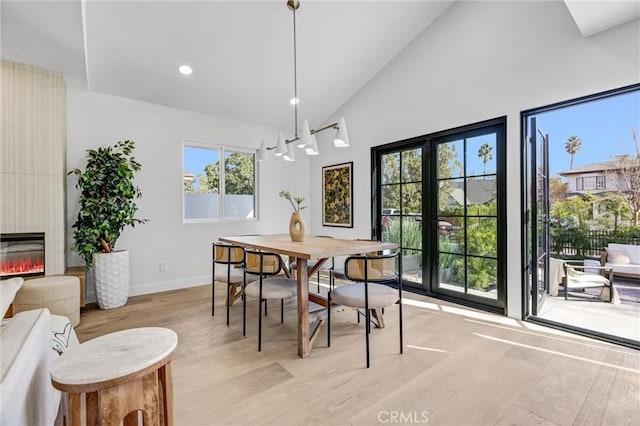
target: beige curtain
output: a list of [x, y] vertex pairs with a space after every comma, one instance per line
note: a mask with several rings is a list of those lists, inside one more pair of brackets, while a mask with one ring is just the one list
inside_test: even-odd
[[61, 74], [32, 66], [2, 60], [0, 71], [0, 96], [2, 103], [0, 118], [1, 139], [0, 158], [0, 193], [1, 201], [0, 229], [1, 233], [24, 232], [45, 232], [45, 266], [47, 275], [65, 273], [65, 240], [66, 134], [66, 86]]

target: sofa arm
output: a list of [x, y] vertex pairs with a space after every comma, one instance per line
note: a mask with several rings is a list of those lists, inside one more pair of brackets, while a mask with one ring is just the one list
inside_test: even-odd
[[0, 394], [8, 397], [0, 398], [0, 425], [49, 425], [54, 423], [58, 409], [59, 395], [52, 386], [49, 374], [52, 360], [51, 351], [51, 317], [48, 309], [38, 309], [19, 313], [10, 320], [0, 335], [0, 345], [3, 349], [0, 353]]

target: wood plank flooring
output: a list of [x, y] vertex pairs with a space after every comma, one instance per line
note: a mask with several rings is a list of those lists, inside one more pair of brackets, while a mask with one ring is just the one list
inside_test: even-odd
[[231, 326], [225, 326], [224, 285], [219, 284], [216, 291], [216, 317], [210, 316], [210, 285], [130, 298], [126, 307], [103, 311], [90, 304], [81, 312], [81, 322], [76, 331], [81, 341], [122, 329], [146, 326], [161, 326], [173, 329], [180, 338], [173, 365], [175, 418], [177, 425], [359, 425], [394, 424], [467, 425], [640, 425], [640, 352], [559, 332], [539, 326], [408, 293], [404, 303], [405, 355], [399, 355], [398, 307], [386, 308], [386, 328], [371, 330], [371, 369], [365, 369], [363, 324], [357, 325], [354, 311], [346, 310], [332, 314], [332, 347], [326, 348], [326, 326], [317, 340], [309, 358], [301, 360], [297, 355], [295, 300], [285, 302], [285, 324], [279, 324], [279, 303], [272, 303], [263, 325], [263, 350], [257, 353], [257, 300], [248, 299], [247, 337], [242, 337], [242, 312], [240, 302], [231, 308]]

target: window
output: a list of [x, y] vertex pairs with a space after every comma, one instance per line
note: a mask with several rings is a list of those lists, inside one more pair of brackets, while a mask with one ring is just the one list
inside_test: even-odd
[[588, 177], [580, 177], [576, 178], [576, 190], [580, 191], [595, 190], [605, 190], [605, 176], [590, 176]]
[[187, 222], [191, 222], [256, 219], [256, 164], [254, 151], [228, 148], [202, 144], [184, 143], [183, 148], [183, 219]]

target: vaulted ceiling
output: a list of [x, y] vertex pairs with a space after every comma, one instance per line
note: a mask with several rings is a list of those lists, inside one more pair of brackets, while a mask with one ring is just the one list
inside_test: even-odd
[[[293, 126], [292, 106], [288, 102], [293, 94], [293, 15], [282, 0], [242, 1], [109, 1], [87, 0], [55, 1], [20, 1], [2, 0], [1, 5], [1, 58], [63, 72], [69, 86], [199, 112], [283, 128]], [[419, 34], [449, 8], [456, 1], [332, 1], [302, 0], [296, 15], [297, 37], [297, 68], [300, 117], [308, 118], [312, 126], [320, 124], [361, 88]], [[568, 9], [585, 37], [640, 16], [640, 1], [590, 1], [564, 0]], [[193, 67], [193, 74], [185, 77], [176, 71], [181, 63]]]

